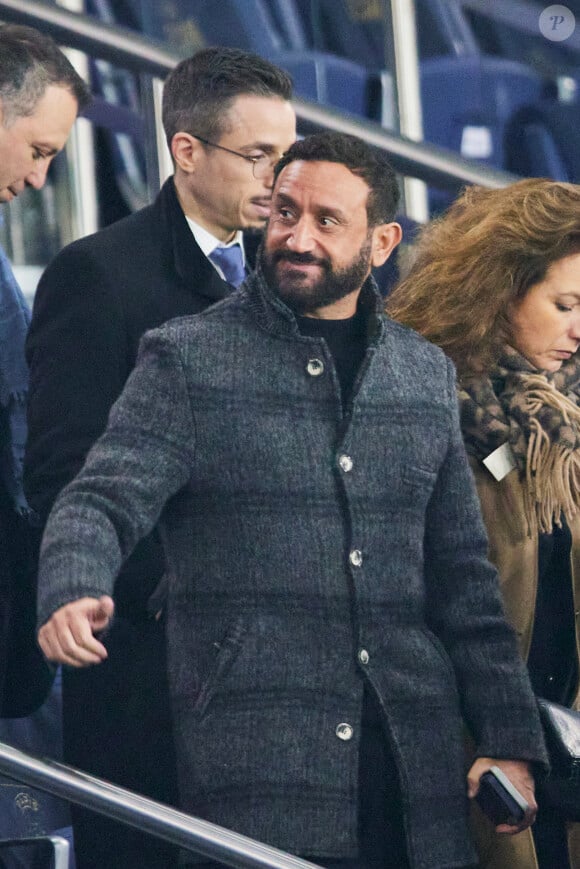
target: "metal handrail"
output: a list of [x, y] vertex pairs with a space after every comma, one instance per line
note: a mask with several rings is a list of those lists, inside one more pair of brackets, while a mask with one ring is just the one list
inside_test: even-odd
[[163, 839], [172, 844], [239, 869], [320, 869], [314, 864], [209, 822], [193, 817], [175, 809], [52, 760], [42, 759], [0, 742], [0, 774], [37, 788]]
[[[387, 152], [396, 171], [418, 178], [436, 186], [455, 191], [466, 184], [479, 184], [487, 187], [498, 188], [514, 182], [518, 176], [483, 166], [475, 161], [465, 159], [449, 150], [386, 132], [380, 125], [353, 115], [342, 113], [306, 100], [295, 98], [293, 102], [297, 116], [305, 129], [330, 129], [357, 135]], [[0, 0], [0, 18], [37, 27], [53, 36], [60, 44], [78, 49], [128, 69], [164, 78], [180, 59], [153, 40], [136, 34], [128, 29], [112, 27], [93, 18], [33, 0]]]
[[298, 117], [311, 128], [330, 129], [359, 136], [367, 142], [385, 150], [395, 170], [405, 175], [411, 175], [436, 186], [455, 191], [465, 184], [476, 184], [491, 188], [500, 188], [521, 179], [514, 174], [483, 166], [479, 163], [466, 159], [447, 149], [422, 142], [418, 142], [387, 132], [379, 125], [356, 116], [321, 107], [308, 101], [296, 98], [293, 102]]

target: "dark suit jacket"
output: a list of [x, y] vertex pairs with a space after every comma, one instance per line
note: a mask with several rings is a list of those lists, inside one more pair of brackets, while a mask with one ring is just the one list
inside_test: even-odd
[[[39, 283], [26, 350], [30, 367], [29, 436], [25, 461], [25, 489], [31, 505], [39, 514], [42, 526], [59, 491], [78, 473], [92, 444], [105, 429], [110, 408], [120, 394], [135, 363], [139, 341], [144, 332], [178, 316], [197, 313], [226, 296], [233, 288], [222, 280], [197, 245], [188, 226], [170, 178], [151, 206], [65, 248], [51, 263]], [[163, 625], [147, 617], [147, 603], [164, 571], [164, 557], [156, 530], [138, 545], [120, 573], [115, 587], [116, 619], [106, 638], [109, 657], [100, 667], [64, 671], [64, 760], [91, 773], [167, 803], [175, 801], [175, 775], [166, 680]], [[124, 869], [135, 864], [147, 869], [165, 869], [172, 865], [172, 853], [163, 844], [92, 813], [72, 807], [78, 865]], [[251, 238], [245, 252], [252, 263]]]
[[[78, 473], [91, 446], [105, 428], [109, 410], [121, 392], [135, 362], [139, 341], [144, 332], [174, 317], [197, 313], [224, 297], [232, 288], [222, 280], [195, 242], [178, 201], [172, 179], [167, 180], [154, 204], [91, 236], [82, 239], [66, 247], [47, 268], [39, 283], [26, 350], [30, 368], [29, 435], [25, 465], [25, 490], [30, 503], [44, 523], [59, 491]], [[146, 602], [162, 573], [163, 561], [156, 533], [136, 549], [119, 578], [116, 590], [117, 613], [134, 617], [143, 616]]]

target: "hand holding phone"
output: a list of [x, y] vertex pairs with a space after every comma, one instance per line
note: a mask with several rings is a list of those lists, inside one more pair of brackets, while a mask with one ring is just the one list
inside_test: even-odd
[[479, 789], [475, 798], [482, 810], [496, 826], [503, 824], [511, 826], [516, 826], [520, 824], [529, 808], [528, 803], [498, 766], [494, 766], [480, 777], [479, 784]]

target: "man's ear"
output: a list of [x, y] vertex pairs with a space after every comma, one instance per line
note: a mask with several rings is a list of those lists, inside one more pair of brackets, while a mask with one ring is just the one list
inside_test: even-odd
[[402, 238], [402, 228], [396, 221], [391, 223], [381, 224], [373, 229], [372, 238], [372, 251], [371, 262], [373, 267], [378, 267], [384, 264], [394, 249], [400, 242]]
[[196, 170], [203, 148], [202, 143], [194, 137], [185, 132], [179, 131], [173, 137], [171, 143], [171, 153], [175, 164], [186, 173], [191, 173]]

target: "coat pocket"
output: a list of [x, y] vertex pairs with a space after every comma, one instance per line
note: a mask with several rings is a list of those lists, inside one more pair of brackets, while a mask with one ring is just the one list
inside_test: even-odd
[[456, 675], [450, 658], [443, 644], [437, 635], [427, 628], [423, 628], [421, 632], [429, 643], [444, 666], [447, 673], [450, 677], [454, 686], [456, 683]]
[[407, 465], [401, 470], [401, 485], [399, 493], [400, 504], [402, 508], [415, 510], [422, 517], [434, 488], [437, 477], [435, 472], [415, 466]]
[[216, 691], [225, 678], [242, 649], [248, 630], [247, 620], [243, 617], [237, 617], [229, 626], [223, 639], [212, 644], [215, 654], [213, 662], [195, 700], [193, 711], [196, 717], [201, 718], [206, 712]]

